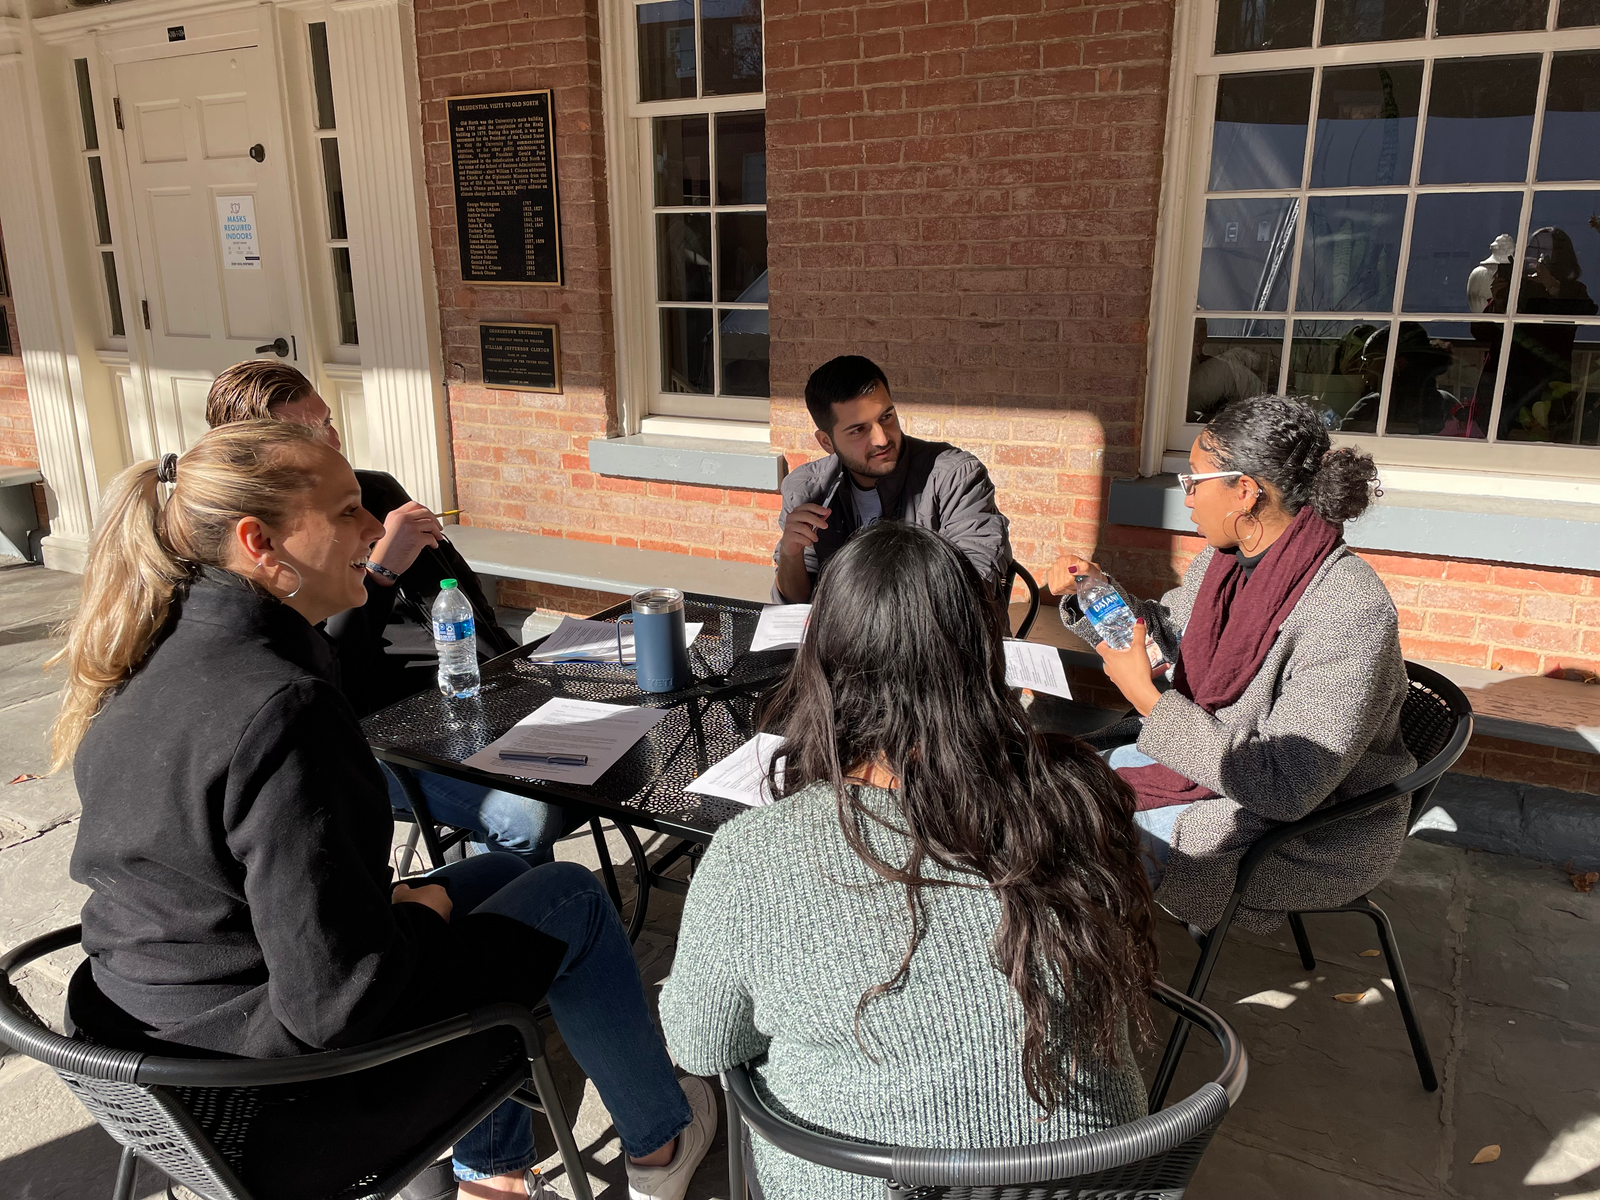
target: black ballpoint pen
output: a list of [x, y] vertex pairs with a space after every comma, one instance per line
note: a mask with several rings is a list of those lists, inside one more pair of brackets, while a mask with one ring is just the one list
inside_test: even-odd
[[497, 754], [501, 760], [508, 761], [567, 766], [587, 766], [589, 756], [580, 754], [549, 754], [503, 750]]

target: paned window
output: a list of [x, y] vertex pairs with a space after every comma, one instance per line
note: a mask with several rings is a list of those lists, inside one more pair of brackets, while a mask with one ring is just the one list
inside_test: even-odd
[[1170, 343], [1188, 360], [1179, 371], [1169, 447], [1185, 450], [1200, 426], [1232, 400], [1279, 389], [1310, 397], [1329, 427], [1372, 448], [1382, 461], [1592, 475], [1600, 461], [1600, 265], [1600, 1], [1573, 0], [1220, 0], [1194, 93], [1210, 135], [1195, 141], [1183, 258], [1189, 327]]
[[641, 168], [641, 207], [649, 250], [648, 268], [637, 275], [649, 296], [639, 304], [645, 399], [650, 414], [766, 422], [768, 414], [769, 374], [765, 127], [761, 9], [759, 0], [658, 0], [630, 5], [634, 73], [630, 110]]
[[126, 333], [117, 263], [117, 253], [110, 216], [88, 60], [81, 58], [73, 61], [81, 132], [81, 156], [84, 167], [83, 178], [93, 216], [92, 244], [99, 263], [103, 286], [104, 308], [101, 315], [106, 333], [112, 338], [124, 338]]
[[310, 67], [312, 134], [323, 203], [321, 229], [333, 298], [334, 333], [340, 345], [355, 346], [359, 342], [347, 223], [330, 65], [326, 23], [314, 22], [307, 25]]

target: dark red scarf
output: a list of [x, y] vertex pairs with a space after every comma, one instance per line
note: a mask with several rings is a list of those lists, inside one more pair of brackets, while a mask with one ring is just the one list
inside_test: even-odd
[[[1306, 504], [1257, 565], [1247, 580], [1235, 553], [1215, 551], [1204, 575], [1183, 637], [1173, 680], [1175, 689], [1210, 714], [1237, 701], [1257, 675], [1282, 626], [1302, 596], [1319, 567], [1342, 541], [1342, 530], [1324, 520]], [[1139, 811], [1214, 798], [1218, 794], [1161, 763], [1142, 767], [1120, 768], [1118, 773], [1136, 790]]]

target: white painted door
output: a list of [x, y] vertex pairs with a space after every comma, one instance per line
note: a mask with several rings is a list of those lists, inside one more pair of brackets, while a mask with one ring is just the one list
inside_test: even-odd
[[179, 453], [205, 432], [204, 403], [212, 379], [227, 366], [249, 357], [277, 357], [298, 367], [306, 331], [295, 328], [289, 298], [295, 237], [286, 200], [287, 163], [283, 159], [276, 82], [269, 57], [261, 47], [241, 48], [117, 65], [116, 71], [148, 323], [149, 368], [159, 449]]

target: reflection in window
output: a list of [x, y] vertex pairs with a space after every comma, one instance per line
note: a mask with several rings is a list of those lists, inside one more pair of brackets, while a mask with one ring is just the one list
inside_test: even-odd
[[[1417, 197], [1405, 286], [1404, 309], [1409, 312], [1504, 312], [1511, 269], [1508, 260], [1520, 219], [1522, 194], [1515, 192], [1425, 194]], [[1491, 296], [1486, 308], [1475, 308], [1472, 301]]]
[[[767, 310], [744, 309], [740, 310], [718, 310], [718, 327], [721, 361], [721, 392], [727, 395], [760, 398], [770, 397], [770, 342]], [[762, 300], [767, 299], [763, 289]]]
[[[1481, 330], [1462, 322], [1400, 323], [1390, 384], [1388, 413], [1384, 428], [1386, 434], [1485, 439], [1496, 378], [1489, 348], [1501, 334], [1501, 326], [1491, 324]], [[1387, 351], [1387, 330], [1380, 332], [1383, 344], [1375, 348], [1370, 340], [1368, 353]]]
[[114, 252], [104, 250], [101, 254], [104, 281], [110, 317], [111, 335], [118, 337], [125, 337], [125, 327], [122, 309], [118, 276]]
[[1564, 28], [1592, 27], [1600, 24], [1600, 0], [1560, 0], [1557, 27]]
[[1219, 82], [1211, 155], [1210, 190], [1225, 191], [1299, 187], [1303, 165], [1313, 72], [1301, 71], [1222, 76]]
[[311, 61], [314, 107], [314, 128], [319, 131], [335, 129], [336, 125], [326, 24], [322, 22], [314, 22], [307, 25]]
[[656, 206], [674, 207], [709, 204], [710, 199], [710, 151], [707, 115], [683, 117], [657, 117], [653, 121], [654, 173], [654, 192]]
[[1600, 382], [1596, 361], [1600, 356], [1600, 328], [1563, 323], [1541, 323], [1517, 321], [1512, 327], [1497, 437], [1502, 440], [1596, 445], [1597, 405], [1600, 400]]
[[742, 204], [766, 204], [765, 112], [719, 113], [716, 118], [717, 158], [717, 203], [725, 205]]
[[1542, 181], [1555, 181], [1600, 179], [1600, 51], [1553, 54], [1544, 116], [1537, 176]]
[[711, 226], [709, 215], [661, 213], [656, 216], [658, 299], [664, 301], [712, 301]]
[[1540, 71], [1539, 55], [1499, 58], [1460, 58], [1434, 62], [1420, 180], [1424, 184], [1491, 182], [1520, 182], [1525, 178]]
[[665, 392], [711, 394], [714, 390], [712, 344], [712, 310], [670, 308], [660, 310], [660, 334], [662, 361], [661, 391]]
[[753, 94], [763, 88], [763, 50], [760, 0], [701, 0], [701, 47], [703, 55], [703, 95]]
[[1436, 31], [1441, 36], [1545, 29], [1547, 0], [1439, 0], [1436, 21]]
[[1584, 280], [1600, 280], [1600, 191], [1542, 191], [1535, 194], [1517, 304], [1518, 313], [1575, 316], [1595, 315], [1596, 307]]
[[1325, 0], [1320, 41], [1324, 45], [1398, 40], [1423, 36], [1426, 28], [1427, 0]]
[[1381, 384], [1381, 361], [1375, 383], [1363, 355], [1368, 340], [1381, 325], [1373, 322], [1312, 320], [1295, 322], [1290, 351], [1288, 386], [1292, 393], [1309, 398], [1329, 428], [1336, 429], [1361, 399]]
[[1315, 7], [1314, 0], [1219, 0], [1215, 52], [1219, 54], [1310, 46]]
[[340, 343], [344, 345], [358, 345], [359, 341], [350, 252], [347, 246], [331, 248], [332, 268]]
[[1310, 186], [1314, 188], [1378, 186], [1409, 183], [1421, 92], [1422, 63], [1404, 63], [1325, 69], [1321, 85]]
[[697, 73], [694, 7], [693, 0], [665, 0], [665, 2], [639, 4], [636, 9], [640, 99], [646, 101], [693, 97], [697, 96]]
[[98, 137], [88, 59], [75, 59], [74, 64], [84, 150], [98, 150]]
[[1405, 196], [1336, 195], [1311, 197], [1308, 203], [1296, 306], [1302, 312], [1391, 312], [1406, 208]]
[[717, 299], [723, 302], [747, 302], [746, 293], [757, 283], [764, 292], [767, 269], [767, 218], [765, 212], [724, 212], [717, 215], [717, 244], [718, 266]]
[[1289, 250], [1293, 243], [1299, 201], [1292, 198], [1208, 200], [1202, 246], [1199, 303], [1201, 310], [1282, 312], [1286, 307], [1289, 288]]
[[1199, 318], [1195, 320], [1187, 395], [1186, 420], [1192, 423], [1206, 423], [1231, 402], [1277, 391], [1285, 322], [1241, 319]]

